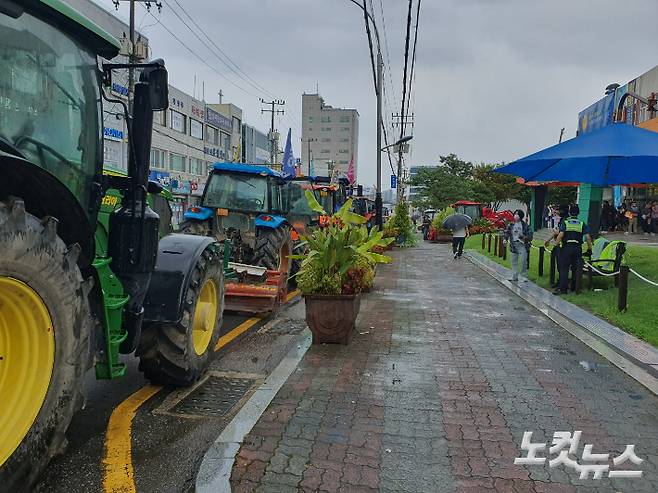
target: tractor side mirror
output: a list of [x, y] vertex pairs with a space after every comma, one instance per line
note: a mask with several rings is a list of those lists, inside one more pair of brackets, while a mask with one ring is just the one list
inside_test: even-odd
[[168, 72], [162, 59], [157, 59], [150, 62], [149, 67], [145, 68], [140, 76], [140, 81], [148, 83], [148, 95], [151, 108], [154, 111], [161, 111], [167, 109], [169, 100], [168, 93]]
[[152, 70], [148, 75], [149, 95], [151, 106], [153, 111], [161, 111], [167, 109], [169, 100], [168, 93], [168, 73], [165, 67], [162, 66]]

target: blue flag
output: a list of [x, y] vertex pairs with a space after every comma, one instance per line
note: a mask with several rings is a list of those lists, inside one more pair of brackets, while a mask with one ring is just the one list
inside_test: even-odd
[[289, 127], [282, 165], [282, 175], [287, 178], [291, 178], [295, 176], [295, 163], [292, 146], [291, 139], [291, 130]]

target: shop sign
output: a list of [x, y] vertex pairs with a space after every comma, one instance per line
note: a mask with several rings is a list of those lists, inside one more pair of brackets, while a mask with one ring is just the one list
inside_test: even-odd
[[223, 149], [219, 149], [214, 147], [204, 146], [204, 154], [220, 159], [225, 159], [226, 157], [225, 152]]
[[210, 124], [228, 131], [228, 132], [232, 132], [233, 125], [231, 119], [224, 116], [212, 109], [207, 107], [205, 110], [205, 119], [206, 123]]
[[164, 187], [168, 188], [170, 184], [170, 176], [168, 172], [156, 171], [152, 170], [149, 174], [149, 180], [157, 182]]
[[112, 83], [111, 90], [115, 93], [127, 97], [129, 93], [129, 89], [126, 87], [117, 83]]
[[193, 102], [192, 101], [191, 113], [193, 117], [201, 121], [204, 121], [205, 117], [205, 105]]
[[117, 141], [123, 141], [124, 137], [124, 132], [121, 130], [116, 129], [109, 127], [104, 127], [104, 137], [107, 139]]
[[190, 186], [190, 182], [187, 180], [183, 180], [178, 178], [170, 179], [170, 188], [172, 193], [179, 194], [190, 194], [191, 190]]
[[171, 105], [172, 107], [176, 107], [182, 109], [184, 109], [184, 102], [181, 100], [175, 97], [171, 97]]

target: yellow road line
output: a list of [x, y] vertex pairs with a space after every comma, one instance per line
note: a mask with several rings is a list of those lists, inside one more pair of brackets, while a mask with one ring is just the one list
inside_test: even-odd
[[214, 350], [217, 351], [226, 345], [260, 321], [261, 321], [261, 317], [252, 317], [239, 325], [226, 334], [219, 338]]
[[300, 294], [300, 290], [298, 289], [297, 289], [288, 294], [288, 295], [286, 298], [286, 303], [290, 301]]
[[136, 493], [131, 450], [131, 425], [137, 410], [141, 405], [158, 392], [163, 387], [152, 385], [146, 385], [134, 393], [115, 408], [110, 418], [106, 431], [103, 463], [103, 488], [105, 493]]

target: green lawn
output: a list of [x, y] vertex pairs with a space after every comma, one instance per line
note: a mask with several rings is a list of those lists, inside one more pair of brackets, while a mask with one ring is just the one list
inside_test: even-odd
[[[651, 286], [630, 273], [629, 278], [628, 309], [623, 313], [618, 312], [617, 307], [618, 292], [613, 283], [613, 278], [594, 277], [594, 288], [602, 291], [590, 291], [586, 276], [583, 280], [583, 291], [580, 295], [572, 294], [564, 296], [565, 299], [583, 308], [634, 335], [658, 347], [658, 287]], [[658, 248], [627, 245], [626, 259], [628, 266], [651, 280], [658, 281]], [[528, 278], [542, 287], [550, 290], [549, 281], [550, 254], [547, 250], [544, 261], [544, 277], [538, 277], [538, 250], [533, 248], [530, 254], [531, 258]], [[510, 256], [505, 260], [493, 256], [493, 243], [491, 255], [481, 249], [482, 235], [475, 235], [467, 239], [465, 248], [478, 252], [509, 268], [510, 264]], [[537, 247], [543, 243], [536, 241]]]

